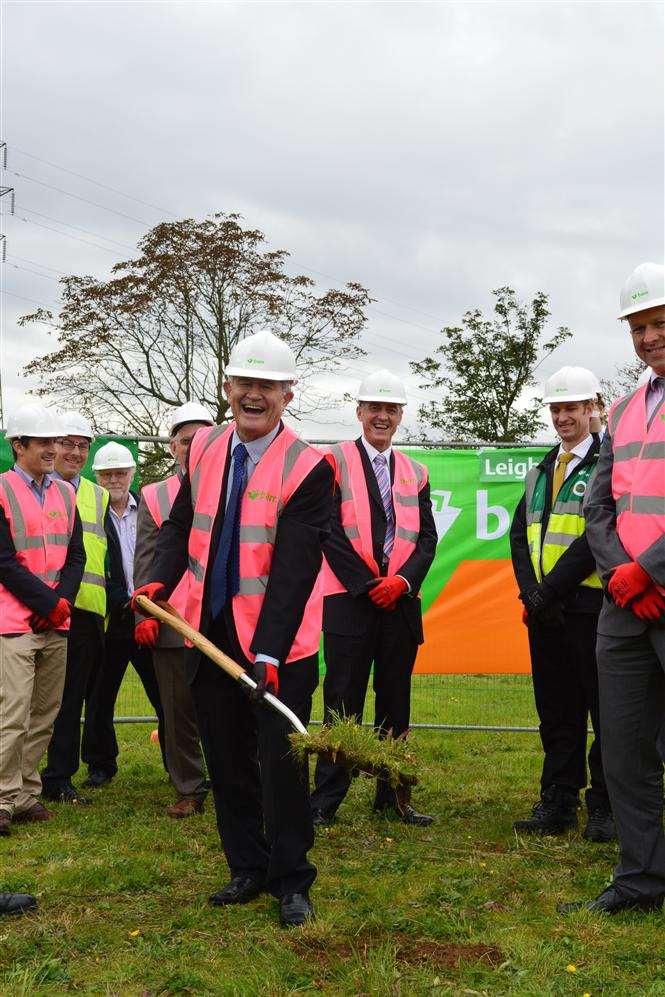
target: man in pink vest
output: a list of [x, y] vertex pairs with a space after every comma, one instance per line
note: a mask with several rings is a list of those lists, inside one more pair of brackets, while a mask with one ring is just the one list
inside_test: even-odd
[[[392, 447], [392, 439], [401, 421], [406, 395], [401, 381], [385, 369], [370, 374], [360, 386], [356, 413], [363, 430], [361, 438], [332, 447], [337, 467], [332, 533], [323, 548], [326, 559], [323, 630], [326, 667], [324, 702], [326, 717], [331, 711], [361, 719], [371, 669], [374, 665], [375, 726], [382, 734], [405, 735], [409, 728], [411, 675], [423, 634], [419, 590], [435, 556], [437, 536], [431, 505], [427, 468]], [[315, 790], [312, 796], [313, 819], [316, 827], [330, 824], [350, 785], [348, 773], [342, 766], [319, 760], [315, 775]], [[378, 781], [374, 805], [376, 811], [396, 811], [403, 823], [426, 826], [434, 819], [413, 809], [406, 793], [397, 794], [386, 782]]]
[[321, 628], [322, 596], [317, 581], [332, 510], [333, 473], [326, 459], [281, 422], [284, 410], [293, 397], [295, 358], [287, 345], [269, 332], [258, 332], [237, 343], [229, 359], [224, 387], [234, 420], [230, 425], [198, 430], [190, 446], [188, 467], [168, 518], [161, 527], [151, 573], [154, 581], [136, 590], [156, 599], [169, 597], [187, 569], [188, 592], [185, 614], [187, 620], [253, 674], [258, 684], [258, 702], [251, 703], [239, 685], [197, 651], [188, 653], [187, 668], [216, 806], [218, 826], [232, 880], [209, 899], [216, 905], [246, 903], [265, 890], [278, 898], [280, 923], [286, 927], [301, 924], [314, 916], [308, 893], [317, 872], [306, 856], [314, 841], [306, 769], [289, 754], [288, 723], [260, 700], [267, 690], [276, 694], [307, 724], [318, 680], [318, 650]]
[[[200, 748], [198, 727], [190, 688], [185, 675], [185, 655], [184, 640], [169, 626], [160, 626], [156, 619], [137, 616], [135, 638], [137, 644], [152, 648], [152, 657], [164, 714], [166, 764], [177, 799], [166, 811], [171, 819], [182, 819], [202, 811], [207, 792], [204, 765]], [[177, 471], [165, 480], [144, 486], [137, 516], [136, 545], [134, 556], [134, 585], [140, 587], [151, 579], [150, 571], [160, 526], [167, 518], [185, 472], [189, 447], [197, 430], [212, 425], [214, 421], [207, 410], [197, 402], [186, 402], [173, 413], [170, 429], [170, 449], [177, 465]], [[185, 576], [169, 600], [182, 615], [185, 611], [187, 588]]]
[[595, 478], [585, 506], [586, 534], [607, 594], [599, 619], [597, 649], [604, 770], [620, 843], [620, 859], [611, 885], [593, 901], [561, 905], [564, 913], [579, 907], [611, 914], [628, 909], [659, 910], [665, 898], [665, 838], [663, 834], [663, 766], [657, 744], [665, 715], [665, 415], [665, 267], [645, 262], [630, 275], [621, 291], [621, 320], [627, 320], [636, 354], [650, 369], [647, 381], [612, 405]]
[[15, 461], [14, 467], [0, 476], [0, 685], [0, 835], [9, 835], [12, 822], [49, 820], [53, 815], [37, 800], [42, 788], [38, 765], [48, 745], [60, 703], [65, 677], [68, 629], [71, 612], [83, 575], [85, 554], [74, 489], [67, 483], [52, 478], [59, 426], [56, 415], [38, 404], [26, 404], [9, 417], [6, 434], [11, 443]]

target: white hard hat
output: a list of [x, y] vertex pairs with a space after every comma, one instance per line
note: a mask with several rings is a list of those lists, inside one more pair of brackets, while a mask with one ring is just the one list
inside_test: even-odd
[[171, 422], [169, 431], [169, 435], [173, 436], [178, 428], [183, 425], [188, 423], [195, 422], [205, 423], [209, 425], [214, 425], [214, 420], [207, 409], [198, 402], [188, 401], [177, 408], [171, 416]]
[[94, 432], [88, 420], [82, 415], [75, 411], [66, 411], [60, 415], [61, 429], [61, 435], [65, 435], [86, 437], [90, 440], [94, 439]]
[[545, 381], [545, 396], [542, 402], [549, 404], [560, 402], [570, 402], [588, 400], [595, 400], [597, 395], [600, 391], [600, 385], [598, 379], [590, 370], [581, 367], [565, 366]]
[[116, 442], [109, 442], [98, 449], [94, 456], [92, 467], [93, 471], [132, 469], [136, 467], [135, 461], [131, 451], [125, 446]]
[[254, 377], [258, 379], [296, 382], [296, 370], [295, 357], [287, 344], [266, 329], [247, 337], [237, 343], [232, 350], [224, 376]]
[[620, 305], [621, 311], [618, 318], [623, 319], [630, 315], [647, 309], [665, 304], [665, 267], [661, 264], [646, 262], [637, 267], [626, 280], [621, 290], [620, 297]]
[[19, 437], [56, 438], [62, 434], [60, 417], [53, 411], [38, 402], [33, 402], [22, 405], [9, 416], [7, 422], [6, 434], [7, 439], [14, 439]]
[[386, 369], [381, 369], [367, 376], [360, 385], [357, 397], [357, 401], [384, 401], [390, 403], [395, 403], [403, 405], [407, 403], [405, 388], [401, 380]]

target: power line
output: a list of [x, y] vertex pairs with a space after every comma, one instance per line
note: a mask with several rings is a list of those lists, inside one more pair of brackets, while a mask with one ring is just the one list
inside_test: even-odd
[[64, 237], [75, 240], [92, 247], [100, 249], [117, 257], [117, 252], [109, 247], [103, 246], [69, 233], [63, 232], [50, 226], [44, 224], [24, 217], [16, 214], [14, 217], [25, 223], [36, 226]]
[[0, 294], [9, 295], [18, 299], [26, 301], [33, 304], [36, 304], [49, 310], [52, 308], [56, 308], [59, 306], [54, 303], [48, 304], [15, 293], [4, 289], [0, 289]]
[[19, 260], [20, 262], [27, 263], [33, 266], [37, 266], [43, 269], [51, 270], [52, 272], [57, 273], [62, 276], [67, 276], [64, 272], [57, 269], [48, 266], [38, 262], [19, 257], [12, 254], [12, 259]]
[[86, 234], [95, 236], [122, 248], [127, 249], [133, 252], [137, 247], [121, 242], [96, 232], [72, 224], [26, 207], [19, 204], [18, 209], [22, 211], [53, 222]]
[[24, 267], [20, 266], [9, 261], [4, 261], [6, 266], [12, 267], [13, 269], [22, 271], [28, 273], [59, 283], [59, 278], [49, 275], [40, 273], [37, 271]]
[[54, 191], [82, 202], [99, 208], [106, 211], [137, 223], [147, 228], [151, 228], [151, 224], [135, 217], [108, 207], [99, 203], [70, 192], [33, 177], [11, 170], [7, 170], [7, 172], [23, 180], [35, 183]]

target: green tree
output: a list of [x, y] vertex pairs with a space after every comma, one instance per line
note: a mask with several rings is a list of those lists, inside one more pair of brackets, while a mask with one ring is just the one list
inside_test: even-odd
[[343, 290], [331, 289], [318, 294], [311, 278], [286, 273], [287, 251], [267, 249], [263, 232], [242, 228], [237, 214], [218, 213], [201, 221], [190, 219], [156, 225], [138, 244], [139, 256], [114, 265], [111, 279], [102, 281], [90, 276], [68, 276], [62, 279], [62, 308], [56, 321], [51, 312], [41, 309], [22, 318], [21, 323], [44, 322], [57, 325], [58, 349], [28, 363], [24, 373], [39, 380], [38, 394], [47, 395], [63, 407], [84, 411], [98, 430], [150, 436], [160, 435], [169, 409], [191, 399], [205, 403], [218, 424], [229, 418], [223, 388], [223, 373], [233, 346], [247, 335], [265, 326], [289, 343], [295, 353], [299, 370], [295, 401], [289, 410], [297, 417], [330, 405], [312, 383], [317, 373], [331, 373], [364, 354], [358, 338], [366, 322], [365, 307], [372, 301], [365, 287], [350, 281]]
[[479, 308], [467, 311], [460, 326], [449, 326], [442, 330], [443, 342], [431, 355], [410, 365], [413, 372], [421, 378], [421, 387], [442, 392], [441, 400], [420, 406], [418, 417], [426, 432], [432, 430], [453, 440], [491, 442], [520, 442], [533, 438], [543, 425], [540, 415], [542, 399], [523, 396], [538, 383], [534, 374], [538, 366], [572, 334], [568, 328], [559, 327], [551, 338], [545, 339], [545, 328], [549, 315], [547, 294], [538, 291], [528, 307], [519, 301], [510, 286], [491, 291], [495, 298], [493, 317], [485, 318]]

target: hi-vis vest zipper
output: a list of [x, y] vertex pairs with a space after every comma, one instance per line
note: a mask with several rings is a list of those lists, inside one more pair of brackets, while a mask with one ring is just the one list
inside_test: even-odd
[[[544, 579], [575, 540], [585, 532], [585, 521], [582, 510], [584, 496], [596, 469], [598, 455], [592, 455], [588, 462], [572, 471], [562, 485], [549, 517], [546, 534], [542, 538], [542, 521], [545, 508], [547, 475], [543, 467], [532, 468], [526, 478], [526, 511], [527, 537], [532, 564], [538, 583]], [[597, 573], [594, 572], [581, 582], [582, 586], [600, 589], [602, 585]]]

